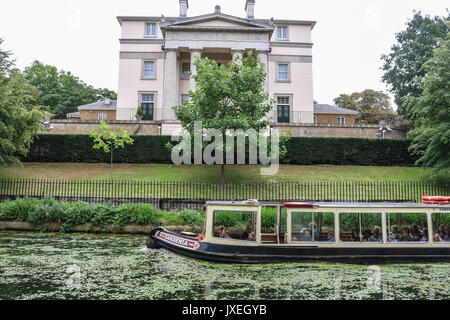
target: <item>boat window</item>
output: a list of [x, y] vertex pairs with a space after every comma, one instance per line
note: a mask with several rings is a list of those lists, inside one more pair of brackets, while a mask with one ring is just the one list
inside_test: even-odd
[[277, 219], [278, 213], [278, 207], [261, 206], [261, 233], [264, 234], [276, 234]]
[[370, 213], [346, 212], [344, 213], [340, 213], [339, 217], [340, 229], [340, 240], [343, 242], [382, 242], [381, 217], [381, 213]]
[[218, 210], [214, 211], [213, 222], [213, 237], [233, 240], [256, 241], [256, 221], [257, 211], [232, 211]]
[[387, 241], [388, 243], [401, 242], [428, 242], [428, 236], [427, 217], [426, 213], [386, 213], [386, 223]]
[[433, 232], [433, 241], [436, 243], [449, 243], [450, 241], [450, 213], [448, 212], [440, 212], [436, 213], [432, 213]]
[[334, 213], [308, 212], [291, 212], [291, 227], [292, 231], [291, 238], [292, 241], [301, 242], [335, 242], [334, 229]]

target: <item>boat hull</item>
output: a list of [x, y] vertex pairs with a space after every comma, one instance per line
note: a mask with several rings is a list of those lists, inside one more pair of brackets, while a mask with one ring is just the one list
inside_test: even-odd
[[450, 248], [446, 247], [368, 247], [338, 247], [296, 246], [272, 245], [268, 246], [262, 245], [257, 246], [231, 245], [203, 242], [168, 231], [163, 228], [157, 228], [150, 233], [149, 238], [153, 240], [154, 248], [164, 248], [184, 256], [208, 261], [226, 263], [268, 263], [291, 262], [324, 261], [346, 263], [371, 264], [417, 262], [450, 262]]

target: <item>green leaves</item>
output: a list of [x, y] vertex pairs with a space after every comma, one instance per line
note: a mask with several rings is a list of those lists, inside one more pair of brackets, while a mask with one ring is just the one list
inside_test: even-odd
[[94, 148], [103, 150], [106, 154], [117, 149], [122, 148], [127, 144], [133, 144], [133, 138], [131, 138], [130, 133], [125, 130], [122, 127], [119, 133], [112, 130], [110, 125], [106, 121], [101, 121], [100, 126], [100, 132], [97, 132], [90, 128], [90, 137], [94, 139]]
[[[34, 138], [39, 131], [44, 129], [42, 123], [50, 114], [41, 107], [36, 105], [36, 89], [30, 85], [18, 69], [14, 69], [14, 61], [10, 58], [11, 53], [0, 50], [0, 165], [15, 163], [20, 163], [18, 157], [26, 154], [29, 147]], [[0, 45], [3, 43], [0, 38]]]
[[445, 38], [449, 28], [447, 24], [449, 18], [422, 16], [421, 12], [415, 12], [413, 17], [407, 24], [407, 29], [396, 34], [397, 44], [393, 45], [390, 53], [382, 56], [384, 63], [382, 69], [385, 72], [382, 78], [389, 86], [391, 91], [395, 96], [395, 102], [399, 107], [397, 111], [402, 116], [409, 117], [410, 113], [402, 104], [404, 97], [417, 97], [421, 95], [423, 89], [420, 81], [425, 75], [425, 70], [421, 68], [423, 64], [433, 56], [433, 49], [437, 46], [439, 39]]
[[114, 100], [117, 99], [117, 94], [111, 90], [105, 89], [97, 89], [85, 83], [69, 72], [59, 70], [53, 66], [45, 65], [38, 61], [34, 61], [31, 66], [24, 69], [24, 74], [29, 83], [37, 88], [38, 93], [37, 98], [37, 103], [45, 106], [49, 106], [54, 118], [61, 119], [65, 119], [67, 113], [76, 112], [78, 106], [94, 102], [98, 100], [100, 96]]
[[223, 133], [230, 129], [240, 129], [244, 130], [253, 129], [258, 130], [267, 127], [270, 119], [264, 118], [274, 105], [274, 101], [270, 100], [268, 93], [264, 92], [264, 86], [266, 75], [263, 64], [250, 53], [247, 58], [232, 60], [227, 68], [213, 60], [196, 58], [195, 65], [197, 69], [197, 74], [193, 76], [197, 86], [195, 91], [190, 91], [190, 101], [173, 108], [184, 129], [189, 132], [193, 132], [194, 121], [201, 121], [204, 129], [217, 129]]
[[409, 150], [414, 154], [420, 156], [417, 162], [425, 167], [433, 167], [432, 176], [436, 176], [441, 173], [445, 173], [450, 171], [450, 32], [448, 32], [445, 40], [441, 40], [439, 45], [434, 51], [433, 57], [424, 64], [421, 71], [425, 73], [424, 77], [420, 82], [424, 92], [418, 97], [406, 97], [404, 100], [404, 109], [415, 122], [416, 128], [409, 133], [409, 138], [413, 139]]

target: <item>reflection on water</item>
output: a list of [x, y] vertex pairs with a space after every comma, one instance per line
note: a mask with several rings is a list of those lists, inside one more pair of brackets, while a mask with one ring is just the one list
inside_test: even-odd
[[450, 299], [450, 264], [402, 264], [378, 266], [368, 266], [316, 263], [293, 263], [262, 265], [234, 265], [209, 263], [186, 258], [165, 250], [143, 250], [146, 237], [131, 235], [51, 234], [0, 232], [0, 299], [207, 299]]

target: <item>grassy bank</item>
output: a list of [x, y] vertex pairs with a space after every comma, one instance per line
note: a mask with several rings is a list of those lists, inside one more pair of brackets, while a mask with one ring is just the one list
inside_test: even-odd
[[[361, 166], [342, 166], [320, 165], [305, 166], [295, 165], [280, 165], [279, 172], [273, 176], [262, 176], [260, 172], [261, 166], [226, 166], [225, 172], [226, 182], [299, 182], [318, 181], [331, 182], [350, 181], [354, 182], [365, 181], [397, 181], [412, 182], [419, 181], [427, 182], [431, 170], [413, 167], [383, 167]], [[181, 166], [157, 164], [114, 164], [113, 180], [141, 180], [164, 181], [194, 181], [216, 183], [220, 181], [220, 166], [192, 165]], [[61, 179], [94, 180], [110, 179], [109, 164], [52, 163], [25, 163], [20, 166], [0, 166], [0, 178], [12, 178]], [[449, 181], [450, 177], [446, 176], [439, 179]]]

